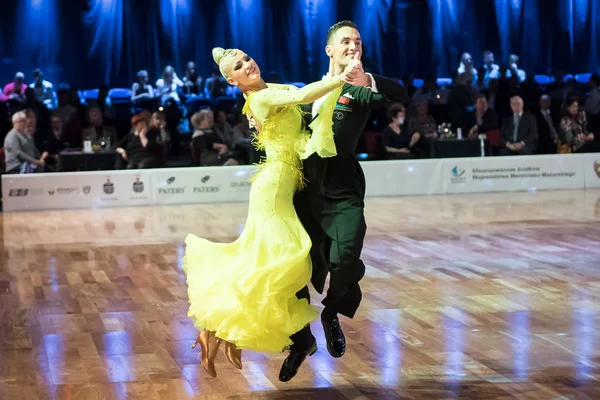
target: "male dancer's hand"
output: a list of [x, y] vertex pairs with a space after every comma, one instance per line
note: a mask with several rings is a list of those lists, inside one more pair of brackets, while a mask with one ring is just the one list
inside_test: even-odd
[[353, 58], [345, 68], [346, 74], [347, 82], [354, 86], [360, 86], [371, 87], [371, 80], [370, 76], [366, 74], [363, 68], [362, 62], [360, 59], [360, 52], [356, 52], [353, 57]]

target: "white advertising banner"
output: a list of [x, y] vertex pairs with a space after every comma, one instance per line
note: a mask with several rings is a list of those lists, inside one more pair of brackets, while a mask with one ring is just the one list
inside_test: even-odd
[[5, 211], [13, 211], [55, 209], [97, 208], [106, 207], [116, 207], [152, 204], [152, 173], [148, 170], [137, 170], [135, 171], [106, 171], [79, 173], [64, 173], [17, 175], [6, 175], [2, 176], [3, 207]]
[[584, 187], [584, 173], [582, 160], [574, 155], [554, 155], [552, 156], [524, 156], [502, 157], [466, 158], [446, 159], [440, 160], [443, 164], [443, 193], [468, 193], [528, 190], [572, 189]]
[[591, 153], [593, 154], [581, 155], [583, 159], [583, 164], [585, 179], [585, 188], [600, 188], [600, 154]]
[[437, 194], [442, 193], [443, 187], [443, 182], [442, 165], [439, 160], [400, 160], [396, 161], [376, 161], [362, 162], [361, 165], [365, 174], [366, 184], [366, 196], [370, 197], [383, 196], [422, 195]]
[[256, 166], [241, 166], [239, 167], [204, 167], [161, 169], [153, 170], [153, 188], [154, 204], [176, 204], [199, 203], [240, 202], [248, 200], [251, 185], [250, 180], [254, 173]]
[[[250, 180], [256, 170], [256, 166], [239, 166], [235, 167], [205, 167], [146, 170], [104, 171], [30, 175], [2, 175], [3, 202], [5, 211], [115, 207], [157, 204], [191, 204], [206, 203], [247, 202], [250, 190]], [[420, 160], [379, 161], [361, 162], [367, 182], [367, 196], [395, 196], [533, 190], [600, 188], [600, 155], [594, 154], [573, 155], [467, 158]]]

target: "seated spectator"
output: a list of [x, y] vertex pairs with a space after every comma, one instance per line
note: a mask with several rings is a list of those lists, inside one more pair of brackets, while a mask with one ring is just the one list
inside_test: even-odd
[[521, 83], [525, 81], [526, 77], [526, 74], [524, 70], [520, 69], [519, 69], [517, 64], [519, 60], [518, 56], [514, 54], [511, 54], [509, 58], [508, 64], [508, 68], [506, 71], [506, 78], [510, 79], [510, 78], [514, 76], [518, 78]]
[[214, 129], [218, 136], [221, 142], [226, 144], [229, 148], [233, 148], [233, 128], [227, 120], [227, 114], [222, 110], [215, 110], [215, 120]]
[[470, 80], [469, 84], [475, 86], [477, 83], [478, 77], [478, 73], [477, 69], [473, 65], [473, 60], [470, 54], [465, 52], [463, 53], [459, 67], [457, 71], [459, 75], [466, 74], [470, 75]]
[[562, 154], [579, 151], [586, 143], [594, 140], [594, 134], [587, 131], [587, 123], [585, 111], [580, 111], [578, 102], [576, 98], [570, 98], [564, 105], [563, 112], [563, 116], [560, 121], [560, 132], [558, 136], [559, 139], [557, 144], [558, 152]]
[[65, 136], [65, 140], [75, 147], [81, 146], [82, 140], [82, 123], [77, 108], [70, 104], [70, 92], [61, 90], [58, 94], [58, 105], [56, 109], [56, 114], [61, 118]]
[[184, 95], [189, 96], [196, 96], [201, 94], [202, 88], [202, 84], [203, 80], [201, 76], [197, 72], [195, 63], [190, 61], [187, 65], [185, 75], [183, 79], [183, 91]]
[[43, 152], [42, 157], [45, 163], [43, 171], [46, 172], [52, 172], [56, 171], [57, 163], [58, 159], [57, 155], [44, 151], [43, 142], [44, 132], [38, 131], [38, 126], [36, 113], [30, 109], [26, 109], [22, 112], [24, 112], [26, 116], [25, 129], [25, 133], [33, 137], [36, 148], [39, 152]]
[[415, 158], [416, 150], [415, 145], [419, 140], [421, 136], [416, 132], [411, 135], [405, 125], [405, 107], [400, 104], [391, 106], [388, 113], [389, 125], [383, 131], [383, 138], [382, 140], [384, 149], [389, 159], [406, 159]]
[[195, 129], [192, 138], [191, 146], [194, 165], [203, 166], [238, 165], [240, 163], [232, 157], [232, 153], [225, 142], [224, 143], [214, 129], [214, 116], [212, 110], [204, 109], [194, 114], [191, 119], [192, 124]]
[[537, 125], [535, 117], [531, 114], [523, 111], [523, 101], [521, 97], [517, 96], [513, 96], [510, 103], [513, 115], [505, 118], [503, 121], [501, 131], [501, 141], [502, 147], [500, 155], [527, 155], [532, 154], [536, 151], [538, 138]]
[[228, 84], [224, 77], [220, 74], [218, 67], [215, 67], [212, 72], [212, 75], [206, 80], [205, 85], [205, 90], [207, 94], [210, 98], [214, 98], [222, 96], [226, 96]]
[[168, 131], [165, 113], [162, 111], [155, 111], [152, 115], [150, 125], [149, 127], [159, 129], [160, 133], [157, 139], [158, 143], [170, 143], [170, 135]]
[[468, 121], [465, 128], [469, 133], [469, 138], [473, 138], [488, 131], [498, 129], [498, 121], [497, 116], [494, 110], [489, 108], [486, 96], [482, 93], [480, 93], [475, 96], [474, 107], [474, 111], [469, 114]]
[[545, 94], [540, 97], [539, 104], [540, 110], [535, 113], [538, 130], [538, 147], [537, 154], [557, 154], [557, 145], [558, 137], [555, 120], [551, 110], [551, 97], [547, 94]]
[[149, 113], [145, 111], [134, 116], [131, 121], [133, 130], [128, 134], [119, 142], [116, 150], [120, 156], [117, 160], [117, 169], [122, 169], [124, 167], [128, 169], [137, 169], [158, 168], [161, 166], [160, 159], [160, 150], [158, 146], [157, 139], [160, 133], [156, 128], [149, 128], [149, 125], [151, 117]]
[[[6, 165], [6, 174], [21, 174], [37, 172], [43, 172], [44, 170], [46, 157], [48, 157], [48, 153], [41, 154], [35, 145], [34, 136], [35, 129], [28, 129], [27, 124], [27, 116], [25, 112], [16, 112], [12, 117], [13, 127], [6, 136], [4, 142]], [[29, 128], [32, 128], [30, 123]]]
[[162, 78], [158, 79], [156, 83], [156, 95], [160, 100], [163, 105], [169, 102], [174, 102], [178, 104], [180, 103], [179, 90], [183, 85], [183, 82], [177, 78], [174, 70], [172, 66], [167, 66], [163, 72]]
[[21, 72], [17, 72], [14, 77], [14, 81], [6, 84], [0, 97], [0, 101], [10, 101], [19, 103], [23, 103], [25, 100], [25, 92], [26, 86], [24, 83], [24, 74]]
[[88, 109], [88, 118], [90, 126], [83, 130], [83, 141], [91, 141], [93, 148], [98, 149], [102, 148], [107, 149], [112, 149], [117, 143], [117, 139], [116, 132], [114, 128], [105, 124], [103, 120], [102, 110], [97, 106], [93, 106]]
[[483, 53], [483, 87], [482, 89], [486, 89], [489, 88], [489, 84], [491, 79], [500, 79], [500, 69], [498, 65], [494, 63], [494, 54], [488, 50]]
[[408, 130], [410, 134], [418, 133], [420, 137], [431, 138], [437, 137], [437, 125], [435, 119], [429, 113], [429, 107], [427, 101], [419, 101], [417, 102], [413, 102], [413, 111], [408, 121]]
[[64, 133], [62, 121], [59, 115], [53, 114], [51, 117], [51, 128], [50, 133], [45, 136], [42, 147], [43, 151], [47, 152], [51, 155], [59, 155], [61, 151], [62, 151], [70, 147], [70, 144], [64, 140]]
[[36, 97], [38, 101], [46, 105], [51, 110], [54, 106], [54, 91], [52, 83], [43, 79], [43, 72], [39, 69], [33, 70], [34, 81], [29, 87], [33, 89]]
[[150, 100], [154, 98], [154, 94], [152, 86], [148, 84], [149, 78], [148, 72], [145, 70], [140, 70], [137, 75], [138, 82], [134, 82], [131, 89], [132, 93], [131, 101], [146, 101]]

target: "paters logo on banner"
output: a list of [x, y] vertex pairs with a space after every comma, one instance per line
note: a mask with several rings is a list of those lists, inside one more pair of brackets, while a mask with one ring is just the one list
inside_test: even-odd
[[206, 185], [210, 180], [210, 176], [206, 175], [200, 180], [204, 185], [202, 186], [195, 186], [193, 189], [193, 193], [215, 193], [219, 192], [220, 186], [212, 186]]
[[82, 189], [83, 193], [87, 195], [88, 194], [89, 194], [91, 190], [91, 186], [83, 186]]
[[464, 169], [460, 169], [458, 166], [454, 166], [451, 170], [452, 175], [451, 180], [451, 182], [456, 184], [459, 183], [465, 183], [466, 181], [466, 177], [464, 177], [464, 175], [466, 171]]
[[169, 187], [159, 187], [158, 190], [158, 194], [161, 195], [174, 195], [185, 194], [185, 187], [175, 187], [171, 186], [176, 180], [175, 176], [171, 176], [165, 181], [168, 186]]
[[594, 165], [593, 166], [595, 174], [600, 178], [600, 164], [598, 162], [594, 161]]

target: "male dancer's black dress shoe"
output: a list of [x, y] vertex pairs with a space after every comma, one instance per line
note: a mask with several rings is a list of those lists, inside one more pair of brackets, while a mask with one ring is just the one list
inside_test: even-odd
[[333, 357], [338, 358], [342, 357], [345, 353], [346, 347], [346, 343], [344, 334], [340, 326], [339, 319], [335, 313], [333, 317], [323, 312], [321, 318], [326, 340], [327, 348], [328, 351]]
[[287, 382], [291, 380], [297, 373], [302, 363], [306, 358], [308, 356], [312, 356], [317, 350], [316, 340], [309, 349], [305, 351], [291, 351], [287, 358], [285, 359], [280, 371], [279, 378], [280, 382]]

